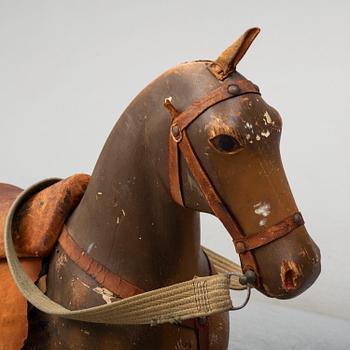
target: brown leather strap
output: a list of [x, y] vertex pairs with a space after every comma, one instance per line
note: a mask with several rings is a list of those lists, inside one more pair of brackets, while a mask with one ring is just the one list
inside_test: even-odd
[[[237, 222], [233, 217], [215, 189], [200, 163], [192, 147], [185, 131], [182, 131], [182, 142], [179, 144], [181, 152], [190, 170], [200, 189], [204, 195], [212, 211], [221, 221], [231, 236], [234, 242], [237, 240], [242, 240], [246, 237], [242, 234], [242, 230]], [[243, 271], [245, 272], [249, 269], [253, 269], [258, 274], [258, 268], [253, 257], [252, 252], [245, 252], [245, 254], [240, 256]]]
[[304, 224], [304, 221], [300, 212], [298, 212], [288, 217], [282, 221], [270, 227], [265, 230], [243, 238], [235, 241], [235, 245], [237, 253], [241, 254], [272, 242], [288, 234], [293, 231], [298, 227]]
[[188, 127], [194, 120], [206, 110], [212, 106], [227, 99], [244, 94], [248, 93], [252, 93], [259, 94], [259, 92], [254, 84], [248, 80], [242, 79], [234, 82], [228, 83], [223, 83], [219, 87], [215, 89], [206, 96], [200, 99], [195, 101], [183, 112], [177, 115], [174, 119], [172, 126], [177, 125], [181, 131]]
[[109, 290], [115, 295], [119, 297], [124, 298], [143, 293], [144, 291], [136, 286], [117, 275], [111, 271], [106, 267], [94, 259], [85, 251], [81, 248], [79, 246], [70, 235], [66, 227], [64, 227], [59, 239], [60, 244], [69, 258], [75, 263], [86, 273], [94, 279], [98, 283]]
[[[234, 242], [238, 240], [241, 241], [246, 237], [242, 233], [243, 231], [220, 197], [204, 170], [199, 161], [192, 147], [185, 131], [183, 131], [182, 141], [180, 144], [180, 149], [193, 176], [206, 199], [212, 211], [221, 221], [231, 236]], [[247, 251], [244, 255], [239, 255], [242, 263], [242, 268], [244, 272], [249, 269], [253, 269], [257, 274], [258, 269], [251, 251]]]
[[204, 195], [210, 207], [214, 213], [222, 222], [234, 240], [236, 239], [240, 239], [244, 237], [241, 233], [241, 229], [238, 225], [237, 221], [233, 220], [232, 216], [221, 199], [201, 165], [192, 147], [185, 131], [183, 133], [183, 139], [180, 145], [180, 149], [189, 168], [200, 189]]
[[194, 320], [196, 329], [197, 336], [199, 347], [200, 350], [208, 350], [209, 348], [209, 321], [208, 317], [200, 317], [202, 318], [197, 318]]
[[233, 97], [248, 93], [260, 94], [257, 88], [254, 84], [247, 80], [242, 79], [234, 82], [225, 82], [206, 96], [194, 102], [182, 113], [178, 113], [169, 99], [166, 99], [165, 106], [170, 111], [172, 124], [170, 128], [168, 161], [169, 173], [170, 191], [173, 198], [179, 205], [184, 206], [181, 190], [179, 166], [178, 146], [177, 145], [182, 143], [183, 131], [199, 116], [206, 110], [212, 106], [218, 103]]
[[[179, 154], [178, 143], [174, 142], [172, 134], [170, 132], [169, 136], [168, 151], [168, 161], [170, 188], [171, 195], [175, 202], [182, 206], [184, 206], [182, 195], [180, 179], [179, 162]], [[173, 169], [177, 169], [177, 171], [173, 171]]]
[[[238, 223], [233, 217], [224, 204], [201, 165], [194, 151], [184, 129], [188, 126], [200, 115], [206, 110], [212, 106], [220, 102], [233, 97], [248, 93], [252, 93], [259, 94], [257, 87], [247, 80], [239, 80], [232, 83], [224, 82], [217, 88], [208, 95], [196, 101], [182, 113], [178, 113], [169, 100], [165, 100], [165, 105], [171, 113], [171, 119], [172, 123], [170, 128], [169, 143], [169, 173], [170, 191], [173, 198], [179, 205], [184, 206], [181, 189], [179, 165], [179, 147], [192, 174], [199, 186], [213, 212], [222, 222], [234, 241], [245, 238]], [[240, 255], [243, 272], [251, 268], [258, 274], [258, 269], [252, 252], [248, 251]]]
[[198, 347], [199, 350], [208, 350], [209, 348], [209, 322], [208, 317], [203, 317], [199, 318], [183, 320], [179, 325], [182, 327], [188, 328], [195, 331], [197, 339]]

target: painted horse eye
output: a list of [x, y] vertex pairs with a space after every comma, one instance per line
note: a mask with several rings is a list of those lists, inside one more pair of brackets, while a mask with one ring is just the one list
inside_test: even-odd
[[223, 134], [221, 135], [215, 136], [214, 138], [210, 139], [211, 144], [218, 150], [222, 152], [231, 153], [233, 153], [241, 149], [242, 147], [238, 140], [234, 137], [230, 135]]

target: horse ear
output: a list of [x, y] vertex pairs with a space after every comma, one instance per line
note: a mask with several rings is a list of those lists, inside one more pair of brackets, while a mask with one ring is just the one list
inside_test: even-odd
[[217, 59], [210, 64], [208, 68], [219, 80], [223, 80], [231, 73], [236, 70], [236, 67], [260, 31], [260, 29], [255, 27], [247, 30], [243, 35], [232, 44], [224, 51], [220, 55]]

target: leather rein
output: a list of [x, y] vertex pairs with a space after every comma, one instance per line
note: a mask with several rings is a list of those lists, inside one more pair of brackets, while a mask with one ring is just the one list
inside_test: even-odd
[[191, 144], [186, 132], [186, 128], [204, 112], [214, 105], [226, 100], [245, 94], [251, 93], [260, 95], [259, 89], [251, 82], [245, 79], [228, 82], [220, 82], [220, 86], [212, 91], [207, 95], [195, 101], [181, 113], [177, 111], [169, 98], [165, 100], [164, 104], [171, 114], [171, 120], [168, 149], [168, 166], [170, 189], [173, 200], [180, 205], [185, 207], [181, 188], [181, 176], [179, 162], [181, 153], [193, 177], [197, 183], [213, 213], [219, 218], [231, 236], [237, 253], [239, 254], [243, 272], [245, 273], [250, 270], [254, 272], [256, 281], [259, 285], [259, 273], [257, 263], [253, 251], [258, 248], [268, 244], [290, 233], [305, 223], [300, 212], [295, 213], [263, 231], [258, 232], [248, 236], [245, 234], [238, 221], [230, 211], [221, 198], [200, 162]]

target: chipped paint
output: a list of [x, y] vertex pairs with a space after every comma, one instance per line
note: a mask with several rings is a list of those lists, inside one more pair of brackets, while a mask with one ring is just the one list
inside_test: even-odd
[[214, 116], [206, 126], [205, 125], [205, 130], [207, 131], [209, 138], [213, 138], [218, 135], [223, 134], [228, 134], [234, 136], [233, 129], [222, 120], [226, 117], [224, 116]]
[[262, 136], [268, 138], [270, 135], [270, 131], [268, 130], [264, 131], [262, 131], [261, 134]]
[[103, 193], [99, 191], [99, 192], [96, 193], [96, 200], [97, 200], [103, 196]]
[[121, 210], [124, 217], [126, 216], [125, 210], [123, 209]]
[[87, 253], [89, 254], [91, 252], [95, 245], [95, 242], [91, 242], [93, 243], [90, 243], [87, 249]]
[[191, 343], [186, 341], [183, 343], [182, 339], [180, 338], [177, 342], [175, 346], [175, 350], [188, 350], [192, 349], [192, 347]]
[[253, 127], [253, 125], [248, 122], [246, 122], [244, 127], [247, 129], [252, 129]]
[[90, 335], [90, 332], [89, 331], [84, 329], [80, 329], [81, 332], [87, 334], [85, 335]]
[[[216, 136], [221, 135], [228, 135], [234, 137], [242, 146], [244, 143], [244, 138], [241, 134], [237, 129], [230, 125], [226, 124], [224, 120], [231, 118], [227, 115], [219, 115], [217, 116], [213, 116], [209, 123], [205, 126], [205, 130], [207, 133], [210, 140], [215, 138]], [[212, 143], [211, 146], [213, 146]]]
[[[255, 133], [253, 128], [253, 124], [249, 123], [250, 122], [245, 122], [244, 127], [246, 130], [247, 128], [247, 135], [246, 133], [245, 138], [251, 145], [254, 141], [254, 136]], [[259, 142], [260, 136], [256, 135], [255, 137]]]
[[83, 281], [78, 277], [74, 278], [76, 279], [73, 278], [72, 282], [71, 280], [71, 285], [74, 289], [75, 281], [77, 281], [86, 288], [90, 289], [90, 286]]
[[260, 216], [266, 217], [270, 215], [271, 211], [271, 206], [269, 203], [265, 202], [259, 202], [254, 205], [254, 212], [258, 215], [262, 215]]
[[294, 290], [298, 288], [299, 281], [302, 276], [302, 274], [300, 266], [293, 261], [287, 261], [283, 260], [281, 265], [280, 274], [283, 289], [287, 291], [288, 292]]
[[256, 135], [256, 140], [259, 141], [260, 141], [261, 137], [258, 135]]
[[264, 218], [259, 221], [259, 226], [264, 226], [266, 224], [267, 220], [268, 219]]
[[165, 98], [164, 103], [168, 102], [172, 102], [173, 99], [172, 96], [168, 96], [170, 97]]
[[57, 273], [60, 273], [61, 269], [65, 266], [68, 261], [68, 259], [66, 255], [62, 253], [63, 254], [59, 254], [56, 261], [55, 266], [56, 264], [56, 269]]
[[97, 287], [93, 289], [94, 292], [102, 296], [103, 300], [107, 303], [105, 304], [110, 304], [118, 299], [113, 295], [113, 293], [112, 292], [105, 288]]
[[268, 112], [267, 110], [264, 114], [264, 118], [263, 118], [265, 125], [270, 124], [274, 123], [273, 122], [271, 117]]

